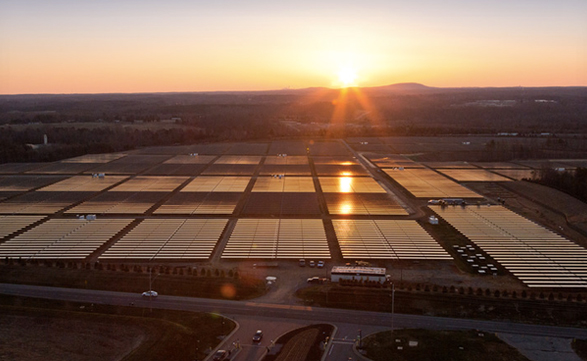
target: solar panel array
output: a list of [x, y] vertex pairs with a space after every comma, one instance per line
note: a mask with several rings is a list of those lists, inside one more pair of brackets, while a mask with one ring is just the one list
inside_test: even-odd
[[277, 177], [258, 177], [252, 190], [254, 192], [315, 192], [314, 183], [312, 177], [294, 177], [281, 176]]
[[80, 163], [64, 163], [56, 162], [45, 164], [41, 163], [42, 166], [39, 167], [26, 172], [26, 173], [37, 174], [76, 174], [87, 170], [94, 166], [94, 164]]
[[267, 165], [305, 165], [309, 164], [308, 158], [305, 156], [297, 156], [266, 156], [264, 164]]
[[529, 287], [587, 287], [587, 249], [580, 246], [551, 231], [544, 228], [501, 206], [481, 207], [448, 207], [444, 208], [433, 206], [433, 210]]
[[177, 260], [198, 259], [208, 259], [217, 243], [228, 221], [224, 219], [145, 219], [137, 226], [113, 245], [101, 255], [98, 259], [125, 259], [154, 260], [173, 259]]
[[473, 164], [481, 168], [488, 169], [529, 169], [528, 167], [521, 165], [513, 163], [505, 162], [479, 162]]
[[241, 197], [240, 193], [234, 192], [230, 193], [226, 192], [179, 192], [171, 197], [167, 202], [154, 211], [154, 214], [232, 214], [237, 204]]
[[0, 214], [52, 214], [57, 212], [92, 195], [92, 193], [86, 192], [30, 192], [7, 200], [0, 203]]
[[4, 238], [11, 235], [32, 224], [44, 218], [45, 217], [39, 216], [0, 216], [0, 239]]
[[482, 196], [443, 176], [429, 169], [406, 169], [402, 170], [392, 169], [383, 169], [387, 174], [416, 197], [421, 198], [444, 198], [448, 197], [469, 198], [483, 198]]
[[468, 162], [460, 161], [455, 161], [451, 162], [425, 162], [424, 164], [429, 167], [431, 168], [438, 169], [476, 169], [478, 168]]
[[351, 259], [409, 259], [432, 260], [449, 260], [453, 258], [415, 221], [403, 220], [332, 220], [334, 228], [344, 258]]
[[109, 153], [107, 154], [89, 154], [78, 157], [68, 159], [60, 161], [63, 163], [106, 163], [122, 158], [127, 154], [115, 153]]
[[365, 193], [325, 193], [324, 195], [327, 205], [330, 214], [343, 215], [408, 215], [408, 212], [399, 204], [388, 196], [382, 196], [381, 194]]
[[258, 173], [261, 175], [281, 175], [304, 176], [311, 176], [311, 170], [309, 164], [301, 165], [273, 165], [263, 165]]
[[320, 258], [329, 259], [330, 253], [322, 220], [316, 219], [239, 219], [222, 254], [222, 259], [240, 259], [251, 258], [274, 259]]
[[424, 168], [424, 166], [419, 163], [413, 161], [409, 159], [399, 155], [393, 155], [385, 156], [377, 154], [373, 154], [368, 156], [369, 160], [373, 163], [382, 168], [386, 168], [387, 167], [391, 168], [395, 167], [414, 168]]
[[208, 164], [214, 160], [217, 156], [209, 155], [177, 155], [172, 158], [164, 162], [163, 164]]
[[84, 202], [66, 211], [65, 213], [72, 214], [142, 214], [148, 210], [168, 194], [164, 192], [116, 192], [110, 191], [99, 195], [92, 199]]
[[337, 157], [334, 156], [330, 157], [313, 157], [313, 161], [315, 165], [343, 165], [341, 166], [348, 165], [359, 165], [359, 162], [353, 157], [341, 156], [343, 157], [339, 156]]
[[171, 192], [189, 178], [187, 177], [177, 177], [155, 176], [137, 176], [110, 190], [112, 192]]
[[98, 192], [126, 179], [128, 177], [122, 176], [107, 176], [103, 177], [83, 176], [74, 176], [69, 178], [39, 189], [38, 191], [55, 191], [64, 192], [77, 191]]
[[0, 245], [0, 257], [6, 257], [28, 259], [84, 259], [96, 250], [130, 223], [132, 219], [99, 219], [90, 221], [75, 219], [51, 219], [38, 226], [1, 244]]
[[320, 176], [365, 176], [369, 174], [362, 166], [358, 165], [342, 165], [320, 164], [315, 164], [316, 173]]
[[25, 172], [36, 169], [42, 167], [43, 163], [2, 163], [4, 164], [0, 164], [0, 174], [12, 174]]
[[483, 169], [445, 169], [440, 171], [441, 173], [454, 179], [459, 182], [489, 182], [508, 181], [512, 181], [509, 179], [504, 177], [488, 171]]
[[259, 164], [262, 158], [261, 156], [250, 156], [230, 155], [224, 155], [217, 159], [214, 164], [218, 165], [222, 164], [239, 165], [255, 165]]
[[372, 177], [319, 177], [319, 181], [323, 192], [326, 193], [330, 192], [341, 193], [387, 193]]
[[64, 177], [58, 176], [42, 176], [20, 175], [15, 176], [0, 176], [0, 191], [17, 192], [22, 192], [30, 190], [35, 188], [44, 186], [64, 179]]
[[250, 181], [250, 177], [240, 177], [218, 176], [201, 176], [196, 178], [185, 186], [180, 192], [244, 192]]

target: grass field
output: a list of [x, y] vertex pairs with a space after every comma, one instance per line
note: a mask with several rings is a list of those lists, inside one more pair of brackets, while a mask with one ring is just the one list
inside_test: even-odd
[[577, 339], [573, 340], [572, 345], [573, 349], [579, 357], [583, 360], [587, 360], [587, 340], [580, 340]]
[[229, 333], [236, 326], [232, 321], [209, 314], [154, 309], [152, 313], [143, 308], [85, 304], [81, 303], [1, 296], [0, 301], [0, 337], [2, 341], [0, 349], [0, 360], [18, 360], [25, 361], [42, 359], [46, 361], [68, 360], [75, 361], [111, 360], [134, 361], [165, 360], [201, 360], [206, 356], [205, 351], [216, 346], [221, 336]]
[[[484, 361], [506, 360], [511, 361], [529, 361], [526, 357], [522, 355], [514, 348], [502, 341], [493, 334], [476, 331], [435, 331], [416, 329], [396, 330], [393, 335], [389, 332], [380, 333], [366, 337], [363, 343], [363, 347], [366, 352], [366, 356], [375, 361], [410, 361], [414, 360], [423, 361], [467, 361], [471, 360]], [[412, 340], [412, 346], [409, 345]]]
[[[145, 272], [133, 272], [132, 267], [127, 271], [117, 271], [78, 269], [27, 265], [23, 266], [16, 264], [10, 265], [2, 264], [0, 268], [0, 283], [13, 283], [72, 288], [86, 288], [91, 289], [141, 293], [147, 290], [149, 286], [149, 275]], [[190, 275], [182, 271], [182, 274], [164, 273], [156, 277], [152, 284], [154, 289], [161, 294], [196, 297], [223, 299], [248, 299], [258, 297], [265, 292], [264, 282], [261, 280], [243, 277], [229, 277], [229, 273], [218, 271], [218, 276], [215, 269], [204, 269], [204, 274], [199, 270]]]

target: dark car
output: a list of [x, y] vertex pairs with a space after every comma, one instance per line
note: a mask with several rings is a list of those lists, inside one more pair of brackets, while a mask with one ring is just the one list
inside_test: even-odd
[[263, 333], [262, 330], [257, 330], [252, 339], [254, 343], [255, 342], [259, 342], [261, 341], [263, 337]]

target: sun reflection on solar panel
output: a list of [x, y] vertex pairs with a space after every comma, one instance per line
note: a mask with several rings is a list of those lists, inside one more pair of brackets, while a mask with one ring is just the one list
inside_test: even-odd
[[340, 204], [338, 210], [338, 214], [352, 214], [354, 208], [352, 203], [348, 202], [345, 202]]
[[348, 193], [353, 192], [352, 184], [353, 180], [353, 178], [349, 177], [340, 177], [339, 180], [339, 190], [337, 191], [344, 193]]

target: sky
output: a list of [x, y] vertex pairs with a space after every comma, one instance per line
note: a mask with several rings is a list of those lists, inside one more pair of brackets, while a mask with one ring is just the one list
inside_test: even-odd
[[415, 82], [438, 87], [566, 86], [587, 86], [587, 0], [385, 0], [339, 1], [194, 0], [0, 0], [0, 94], [158, 92], [263, 90], [312, 87], [375, 86], [406, 82]]

